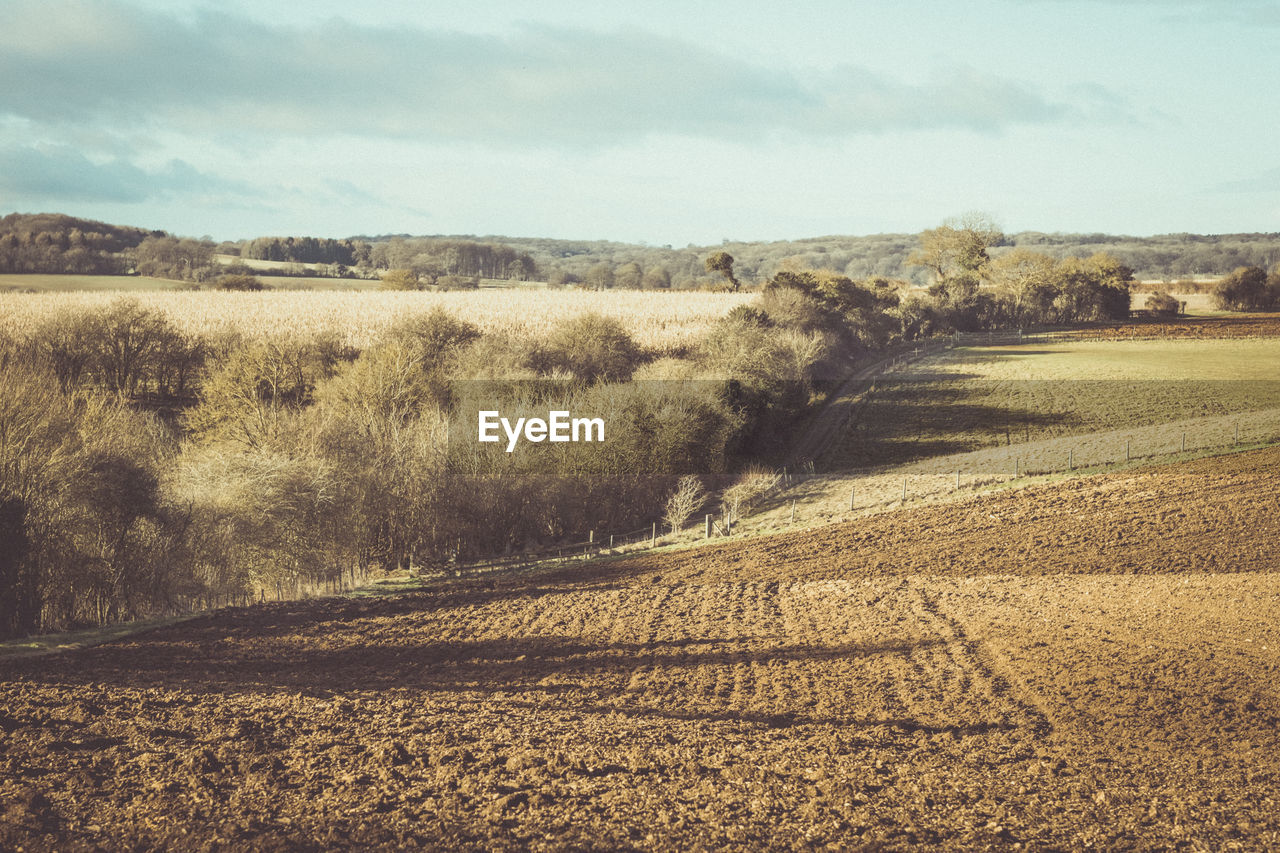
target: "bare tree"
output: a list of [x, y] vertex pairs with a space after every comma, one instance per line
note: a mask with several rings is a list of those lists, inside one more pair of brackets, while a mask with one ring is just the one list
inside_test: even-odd
[[673, 534], [683, 529], [689, 518], [703, 506], [706, 501], [706, 496], [699, 478], [695, 475], [685, 475], [680, 478], [675, 489], [666, 502], [665, 518]]

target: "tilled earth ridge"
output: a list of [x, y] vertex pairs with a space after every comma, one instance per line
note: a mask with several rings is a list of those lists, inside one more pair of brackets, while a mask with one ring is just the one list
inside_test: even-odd
[[1201, 339], [1224, 338], [1256, 338], [1280, 336], [1280, 314], [1271, 313], [1210, 317], [1187, 317], [1164, 321], [1133, 322], [1083, 329], [1072, 332], [1058, 333], [1063, 338], [1101, 339], [1118, 340], [1160, 338], [1188, 338]]
[[1016, 489], [982, 493], [969, 500], [874, 515], [839, 525], [666, 553], [647, 553], [610, 568], [615, 573], [660, 572], [667, 581], [691, 582], [728, 576], [743, 579], [807, 579], [857, 576], [1008, 573], [1026, 575], [1077, 573], [1250, 572], [1280, 569], [1280, 449], [1269, 449]]
[[606, 848], [1059, 849], [1263, 849], [1280, 847], [1280, 699], [1274, 686], [1280, 658], [1280, 569], [1274, 557], [1280, 453], [1265, 451], [988, 496], [779, 537], [532, 574], [443, 582], [412, 596], [242, 608], [81, 652], [0, 663], [0, 849]]

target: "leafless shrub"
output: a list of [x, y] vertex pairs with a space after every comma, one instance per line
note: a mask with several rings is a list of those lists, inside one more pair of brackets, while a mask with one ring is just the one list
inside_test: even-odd
[[692, 515], [700, 509], [707, 500], [700, 478], [695, 475], [686, 475], [681, 477], [665, 505], [665, 519], [672, 533], [679, 533]]
[[762, 466], [752, 465], [745, 470], [734, 483], [723, 491], [721, 502], [726, 520], [731, 524], [737, 521], [743, 513], [748, 512], [758, 503], [760, 499], [777, 485], [781, 479], [781, 475]]

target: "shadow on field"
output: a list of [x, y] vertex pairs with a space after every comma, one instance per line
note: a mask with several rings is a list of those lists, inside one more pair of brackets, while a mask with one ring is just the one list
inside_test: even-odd
[[[0, 667], [0, 679], [18, 679], [34, 684], [171, 690], [238, 695], [287, 693], [326, 697], [356, 692], [405, 691], [489, 696], [495, 694], [541, 696], [537, 706], [546, 707], [548, 696], [579, 695], [582, 700], [618, 699], [631, 713], [662, 714], [666, 712], [634, 704], [641, 697], [627, 687], [639, 667], [649, 667], [682, 686], [697, 670], [746, 664], [823, 663], [888, 655], [905, 655], [947, 644], [940, 638], [819, 646], [766, 644], [777, 641], [770, 637], [703, 637], [645, 642], [592, 642], [565, 636], [516, 637], [493, 640], [442, 641], [427, 637], [412, 616], [366, 639], [359, 628], [292, 637], [285, 641], [255, 631], [232, 637], [216, 619], [187, 631], [163, 631], [137, 640]], [[311, 624], [324, 628], [323, 613], [312, 612]], [[262, 624], [267, 633], [280, 626], [267, 619]], [[711, 719], [700, 711], [679, 718]], [[723, 712], [723, 719], [742, 719], [742, 714]]]
[[[1009, 393], [1009, 384], [955, 385], [948, 382], [912, 380], [882, 384], [868, 402], [858, 410], [847, 431], [836, 467], [860, 467], [899, 464], [986, 448], [1021, 438], [1026, 432], [1069, 431], [1082, 425], [1081, 419], [1070, 411], [1045, 411], [1027, 407], [1035, 399], [1026, 395]], [[1017, 388], [1033, 392], [1027, 382]]]

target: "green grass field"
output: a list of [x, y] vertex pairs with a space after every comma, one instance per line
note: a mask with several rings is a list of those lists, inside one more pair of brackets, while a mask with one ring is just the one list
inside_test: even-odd
[[1280, 443], [1280, 339], [1197, 340], [1180, 339], [957, 348], [909, 365], [876, 382], [876, 390], [826, 458], [817, 461], [824, 474], [803, 478], [769, 498], [739, 525], [740, 533], [758, 533], [836, 522], [890, 510], [906, 502], [952, 500], [978, 489], [1011, 487], [1123, 467], [1184, 460]]
[[827, 470], [896, 465], [964, 452], [1072, 436], [1136, 428], [1280, 408], [1280, 340], [1192, 340], [1054, 343], [1050, 345], [958, 348], [896, 372], [877, 382], [875, 391], [855, 415], [848, 430], [824, 462]]

